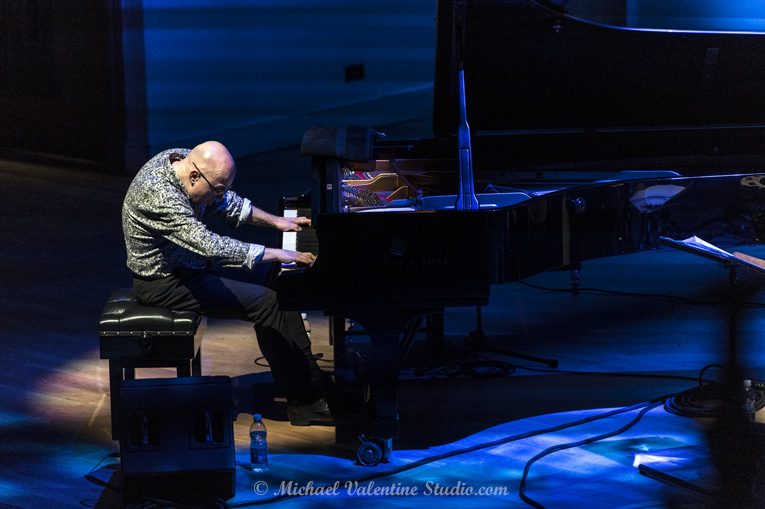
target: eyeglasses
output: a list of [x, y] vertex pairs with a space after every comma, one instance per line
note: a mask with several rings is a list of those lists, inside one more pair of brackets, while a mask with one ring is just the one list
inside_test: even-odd
[[221, 196], [225, 194], [228, 190], [225, 186], [214, 186], [210, 182], [199, 169], [193, 161], [192, 164], [202, 177], [208, 184], [213, 191], [216, 196]]

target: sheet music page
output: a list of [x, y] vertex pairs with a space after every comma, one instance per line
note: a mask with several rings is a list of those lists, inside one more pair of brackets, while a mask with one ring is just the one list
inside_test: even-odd
[[725, 251], [714, 245], [709, 243], [698, 237], [694, 235], [694, 236], [678, 242], [680, 242], [689, 246], [706, 251], [710, 253], [716, 254], [724, 258], [736, 258], [732, 254]]

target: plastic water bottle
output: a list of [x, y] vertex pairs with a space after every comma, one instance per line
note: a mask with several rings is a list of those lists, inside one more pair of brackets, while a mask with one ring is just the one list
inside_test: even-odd
[[252, 423], [249, 430], [251, 441], [250, 445], [251, 463], [251, 470], [254, 472], [265, 472], [268, 468], [268, 458], [267, 433], [266, 428], [261, 419], [261, 414], [254, 414]]
[[744, 392], [744, 410], [747, 417], [750, 421], [755, 421], [756, 404], [757, 396], [755, 391], [752, 386], [752, 383], [750, 379], [743, 380]]

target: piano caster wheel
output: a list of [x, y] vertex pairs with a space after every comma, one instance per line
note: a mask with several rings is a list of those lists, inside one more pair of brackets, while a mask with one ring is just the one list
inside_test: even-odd
[[357, 437], [361, 440], [362, 444], [357, 451], [357, 459], [362, 465], [369, 466], [375, 466], [379, 464], [383, 456], [383, 452], [380, 446], [373, 442], [368, 440], [364, 435]]

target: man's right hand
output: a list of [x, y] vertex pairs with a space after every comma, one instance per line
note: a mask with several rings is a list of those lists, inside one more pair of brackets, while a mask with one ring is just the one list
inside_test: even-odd
[[294, 259], [296, 263], [304, 265], [312, 266], [316, 260], [316, 256], [312, 253], [308, 252], [294, 252]]
[[271, 248], [266, 248], [262, 260], [263, 262], [278, 261], [284, 264], [296, 263], [310, 266], [315, 262], [316, 256], [309, 252], [302, 252]]

